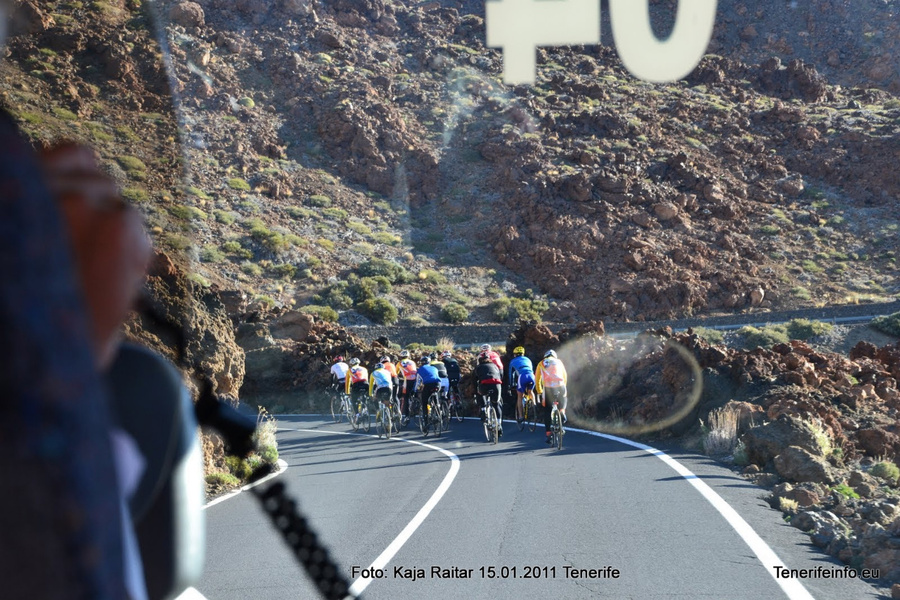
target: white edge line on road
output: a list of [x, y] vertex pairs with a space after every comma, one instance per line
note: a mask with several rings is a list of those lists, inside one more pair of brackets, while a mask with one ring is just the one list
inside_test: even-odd
[[286, 470], [288, 464], [280, 458], [277, 463], [277, 470], [262, 478], [250, 484], [248, 484], [234, 491], [211, 500], [202, 507], [204, 510], [208, 508], [231, 498], [239, 494], [265, 482], [279, 475]]
[[[401, 438], [393, 438], [387, 441], [403, 442], [418, 445], [441, 453], [448, 457], [451, 461], [450, 469], [436, 490], [429, 499], [400, 533], [370, 565], [369, 569], [383, 569], [408, 540], [436, 506], [447, 491], [458, 473], [460, 464], [459, 457], [448, 450], [429, 444], [413, 440]], [[375, 578], [369, 577], [359, 577], [352, 584], [348, 592], [353, 597], [358, 597]], [[370, 434], [364, 434], [345, 432], [338, 432], [323, 430], [297, 429], [296, 431], [325, 434], [354, 435], [368, 437], [375, 437]]]
[[790, 600], [814, 600], [813, 597], [797, 579], [776, 577], [775, 566], [785, 567], [785, 564], [768, 545], [738, 513], [719, 495], [700, 478], [675, 459], [659, 449], [623, 438], [593, 431], [567, 427], [566, 430], [582, 433], [615, 441], [644, 451], [659, 458], [695, 488], [725, 519], [750, 548]]

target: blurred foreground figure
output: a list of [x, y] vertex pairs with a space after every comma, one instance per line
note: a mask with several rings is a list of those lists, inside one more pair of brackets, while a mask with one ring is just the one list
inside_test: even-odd
[[[137, 214], [123, 205], [111, 180], [101, 173], [89, 149], [65, 145], [41, 156], [24, 140], [10, 116], [0, 111], [0, 561], [3, 599], [139, 599], [145, 596], [139, 558], [135, 554], [130, 524], [123, 528], [123, 500], [111, 444], [127, 456], [118, 464], [120, 477], [141, 461], [126, 440], [112, 427], [101, 373], [115, 355], [118, 329], [139, 288], [150, 250]], [[0, 0], [0, 45], [4, 42], [9, 2]]]

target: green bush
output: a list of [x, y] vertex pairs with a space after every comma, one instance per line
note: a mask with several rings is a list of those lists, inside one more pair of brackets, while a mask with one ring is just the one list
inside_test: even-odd
[[137, 187], [127, 187], [122, 190], [122, 197], [132, 203], [137, 204], [147, 202], [150, 198], [149, 193], [146, 189]]
[[262, 268], [258, 265], [248, 261], [244, 261], [240, 267], [242, 272], [247, 275], [256, 276], [260, 276], [263, 272]]
[[147, 166], [137, 157], [125, 155], [118, 158], [118, 161], [121, 167], [126, 171], [127, 175], [133, 179], [140, 180], [146, 179], [146, 174]]
[[240, 252], [242, 248], [241, 244], [237, 240], [232, 240], [224, 243], [221, 247], [222, 251], [230, 254], [234, 254]]
[[870, 471], [870, 474], [874, 476], [879, 477], [893, 484], [896, 484], [900, 478], [900, 468], [892, 462], [882, 461], [873, 466]]
[[544, 312], [549, 309], [549, 304], [545, 301], [532, 298], [514, 298], [502, 297], [495, 300], [491, 303], [491, 308], [495, 318], [499, 321], [506, 322], [515, 322], [520, 319], [530, 321], [540, 321]]
[[331, 322], [336, 322], [338, 319], [338, 314], [334, 309], [329, 306], [313, 305], [308, 305], [301, 308], [299, 311], [311, 314], [320, 319]]
[[425, 283], [440, 284], [446, 283], [447, 279], [442, 274], [435, 270], [429, 269], [424, 269], [418, 273], [418, 278]]
[[215, 209], [213, 213], [216, 221], [220, 223], [225, 225], [229, 225], [233, 224], [236, 220], [236, 215], [232, 212], [219, 209]]
[[397, 321], [398, 317], [398, 311], [390, 302], [383, 298], [372, 298], [358, 305], [357, 308], [359, 312], [377, 323], [389, 325]]
[[326, 208], [322, 210], [322, 215], [327, 218], [342, 222], [348, 219], [349, 215], [347, 211], [343, 209], [336, 207]]
[[751, 326], [746, 326], [739, 329], [737, 333], [744, 337], [744, 348], [751, 349], [758, 347], [770, 348], [774, 345], [780, 343], [788, 343], [789, 339], [785, 325], [769, 325], [762, 328], [758, 328]]
[[232, 178], [227, 181], [227, 185], [232, 189], [239, 191], [248, 191], [251, 189], [248, 182], [241, 178]]
[[896, 337], [900, 337], [900, 312], [898, 312], [890, 315], [877, 317], [871, 321], [871, 326], [882, 332]]
[[390, 260], [378, 258], [374, 258], [360, 264], [356, 270], [359, 275], [364, 277], [369, 276], [383, 276], [387, 278], [391, 284], [408, 283], [412, 280], [412, 275], [402, 266]]
[[693, 332], [708, 343], [711, 344], [720, 344], [724, 341], [724, 336], [722, 332], [716, 329], [701, 327], [694, 327]]
[[818, 321], [812, 321], [805, 319], [794, 319], [787, 324], [787, 333], [791, 339], [800, 340], [808, 340], [814, 337], [828, 333], [834, 328], [831, 324]]
[[338, 310], [345, 310], [350, 308], [353, 304], [352, 298], [348, 295], [347, 290], [349, 286], [346, 282], [338, 282], [333, 285], [328, 287], [325, 291], [315, 296], [314, 299], [317, 304], [326, 305]]
[[350, 292], [357, 303], [362, 302], [377, 297], [378, 295], [390, 293], [392, 290], [392, 285], [386, 276], [377, 276], [375, 277], [363, 277], [353, 282], [350, 287]]
[[313, 195], [308, 198], [308, 203], [313, 206], [321, 208], [326, 208], [332, 206], [332, 200], [328, 196], [322, 195]]
[[238, 102], [238, 104], [245, 108], [252, 109], [255, 107], [255, 103], [253, 99], [249, 97], [242, 97]]
[[469, 312], [463, 305], [451, 302], [443, 306], [441, 310], [441, 315], [444, 320], [450, 323], [461, 323], [466, 321], [469, 316]]
[[207, 245], [201, 250], [200, 255], [201, 262], [216, 263], [223, 261], [225, 257], [224, 253], [218, 248], [212, 245]]
[[294, 278], [297, 272], [297, 267], [289, 263], [282, 263], [277, 265], [272, 266], [270, 270], [277, 277], [289, 280]]
[[177, 218], [188, 221], [191, 220], [204, 220], [207, 218], [207, 214], [198, 208], [192, 206], [176, 205], [169, 208], [169, 212]]

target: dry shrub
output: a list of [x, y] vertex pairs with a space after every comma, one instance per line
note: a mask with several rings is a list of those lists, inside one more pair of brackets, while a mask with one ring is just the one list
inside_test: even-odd
[[712, 456], [729, 455], [733, 452], [737, 443], [737, 439], [739, 416], [739, 411], [733, 407], [724, 407], [710, 411], [708, 415], [708, 431], [703, 443], [705, 453]]

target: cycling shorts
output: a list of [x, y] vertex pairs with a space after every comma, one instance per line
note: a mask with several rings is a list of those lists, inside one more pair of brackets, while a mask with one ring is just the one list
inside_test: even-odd
[[524, 393], [535, 388], [535, 381], [534, 377], [532, 373], [524, 373], [519, 375], [518, 379], [518, 383], [516, 388], [519, 393]]

